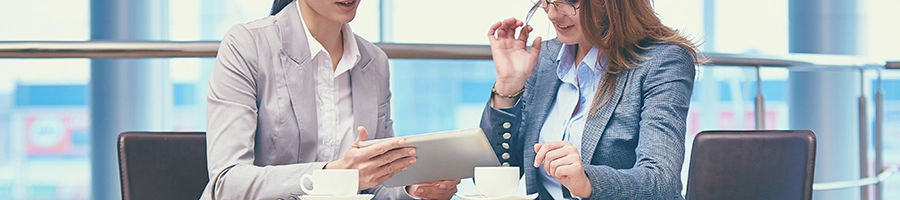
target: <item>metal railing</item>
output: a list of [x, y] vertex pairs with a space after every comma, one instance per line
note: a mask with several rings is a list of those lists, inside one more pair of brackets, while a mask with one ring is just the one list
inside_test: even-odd
[[[794, 70], [859, 70], [862, 76], [864, 70], [878, 70], [878, 82], [875, 100], [875, 165], [881, 166], [883, 123], [883, 90], [881, 86], [881, 69], [900, 69], [900, 61], [887, 61], [863, 58], [857, 56], [805, 54], [769, 55], [714, 53], [702, 53], [708, 61], [705, 65], [712, 66], [726, 66], [755, 67], [757, 73], [756, 77], [757, 91], [755, 102], [754, 120], [758, 130], [765, 129], [764, 100], [762, 95], [760, 69], [764, 67], [779, 67]], [[185, 57], [215, 57], [219, 46], [219, 41], [179, 42], [162, 42], [158, 41], [136, 42], [109, 42], [88, 41], [84, 42], [0, 42], [0, 59], [5, 58], [162, 58]], [[490, 47], [486, 45], [415, 44], [379, 43], [377, 44], [390, 58], [397, 59], [491, 59]], [[898, 168], [893, 167], [884, 169], [875, 176], [856, 180], [814, 184], [814, 190], [828, 190], [859, 187], [878, 184], [894, 174]], [[866, 142], [866, 99], [864, 91], [860, 98], [860, 139]], [[861, 174], [868, 174], [866, 170], [867, 146], [861, 142], [860, 149]], [[861, 81], [864, 87], [864, 77]]]
[[[158, 58], [181, 57], [214, 57], [218, 51], [219, 41], [183, 42], [86, 42], [37, 42], [0, 42], [0, 58]], [[733, 54], [723, 53], [702, 53], [709, 61], [706, 65], [727, 66], [759, 66], [817, 70], [830, 69], [871, 69], [900, 68], [900, 61], [894, 62], [886, 62], [882, 60], [860, 58], [856, 56], [805, 54], [770, 55]], [[491, 59], [491, 52], [487, 45], [417, 44], [385, 43], [376, 43], [380, 48], [385, 51], [390, 58], [439, 59]]]

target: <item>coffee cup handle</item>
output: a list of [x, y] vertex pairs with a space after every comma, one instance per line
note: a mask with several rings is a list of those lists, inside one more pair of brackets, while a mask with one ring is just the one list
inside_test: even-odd
[[305, 187], [305, 183], [307, 179], [310, 179], [311, 181], [312, 175], [308, 174], [303, 174], [301, 177], [301, 188], [304, 193], [308, 194], [312, 193], [312, 189], [308, 189]]

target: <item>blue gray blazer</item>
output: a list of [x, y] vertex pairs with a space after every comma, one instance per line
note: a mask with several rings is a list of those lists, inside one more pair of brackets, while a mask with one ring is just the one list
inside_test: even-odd
[[[690, 52], [676, 45], [661, 44], [653, 45], [641, 53], [643, 57], [637, 68], [620, 72], [616, 80], [615, 90], [610, 101], [601, 107], [597, 113], [588, 117], [583, 134], [581, 154], [585, 170], [593, 189], [590, 199], [684, 199], [681, 195], [682, 186], [680, 175], [684, 157], [686, 121], [695, 75], [695, 66]], [[562, 44], [556, 39], [543, 42], [537, 67], [525, 85], [526, 91], [514, 107], [507, 109], [492, 109], [489, 101], [483, 112], [481, 127], [492, 144], [499, 160], [513, 166], [520, 166], [520, 173], [525, 174], [527, 193], [542, 193], [541, 199], [550, 198], [539, 181], [539, 171], [532, 166], [535, 156], [532, 146], [538, 142], [540, 131], [554, 101], [561, 82], [558, 77], [556, 59]]]
[[[209, 199], [214, 192], [217, 199], [288, 199], [293, 194], [304, 194], [300, 189], [300, 177], [316, 169], [322, 169], [327, 161], [316, 160], [317, 140], [317, 121], [314, 80], [308, 43], [295, 0], [276, 15], [232, 27], [222, 40], [210, 78], [207, 94], [207, 147], [209, 182], [201, 199]], [[356, 40], [361, 54], [360, 60], [350, 71], [355, 125], [366, 127], [369, 132], [369, 139], [392, 137], [393, 133], [390, 111], [390, 96], [388, 58], [383, 51], [371, 43], [357, 36]], [[411, 199], [402, 187], [388, 188], [381, 186], [362, 192], [375, 194], [378, 199]]]

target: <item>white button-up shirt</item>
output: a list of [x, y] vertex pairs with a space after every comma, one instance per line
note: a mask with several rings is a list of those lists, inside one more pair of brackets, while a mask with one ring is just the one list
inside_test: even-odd
[[343, 52], [337, 66], [333, 69], [333, 62], [330, 55], [319, 42], [310, 33], [304, 20], [303, 27], [308, 41], [311, 59], [311, 65], [315, 68], [314, 72], [316, 93], [317, 130], [318, 134], [317, 161], [322, 162], [334, 161], [342, 157], [355, 140], [357, 136], [354, 125], [353, 108], [349, 71], [361, 59], [355, 36], [347, 23], [342, 27], [343, 43]]

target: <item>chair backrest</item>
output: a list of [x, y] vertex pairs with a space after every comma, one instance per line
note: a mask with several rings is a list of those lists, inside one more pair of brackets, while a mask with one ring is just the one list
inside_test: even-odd
[[795, 130], [785, 131], [764, 130], [760, 131], [705, 131], [700, 133], [695, 137], [692, 149], [688, 178], [686, 199], [691, 200], [722, 199], [738, 200], [745, 199], [811, 199], [814, 169], [816, 143], [814, 132], [807, 130]]
[[118, 156], [123, 200], [147, 199], [199, 199], [208, 181], [205, 132], [122, 132], [118, 138]]

